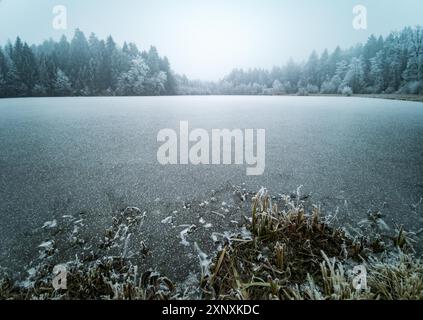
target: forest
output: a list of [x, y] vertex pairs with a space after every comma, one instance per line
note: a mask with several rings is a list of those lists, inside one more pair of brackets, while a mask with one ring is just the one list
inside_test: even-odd
[[59, 42], [49, 40], [40, 45], [29, 46], [18, 37], [13, 45], [9, 42], [4, 48], [0, 48], [0, 97], [16, 97], [71, 96], [105, 96], [120, 95], [124, 96], [153, 95], [176, 95], [176, 84], [167, 57], [161, 58], [155, 47], [151, 47], [148, 52], [139, 50], [134, 43], [126, 43], [120, 48], [110, 36], [105, 41], [99, 39], [93, 34], [87, 39], [83, 32], [77, 29], [73, 38], [70, 42], [63, 36]]
[[299, 63], [291, 59], [283, 67], [275, 66], [272, 70], [256, 69], [245, 70], [236, 69], [217, 83], [209, 82], [193, 81], [185, 77], [178, 77], [178, 92], [185, 94], [222, 94], [245, 95], [275, 95], [296, 94], [300, 95], [315, 94], [378, 94], [382, 93], [423, 94], [423, 29], [419, 27], [408, 27], [399, 32], [392, 32], [385, 38], [372, 35], [364, 45], [360, 44], [345, 50], [338, 47], [331, 53], [327, 50], [319, 55], [315, 50], [306, 62]]
[[406, 27], [401, 32], [392, 32], [386, 37], [372, 35], [365, 44], [360, 44], [347, 49], [336, 48], [332, 53], [326, 50], [320, 54], [313, 50], [307, 61], [297, 62], [292, 58], [283, 66], [275, 66], [272, 70], [258, 69], [235, 69], [220, 81], [210, 82], [190, 79], [184, 75], [175, 74], [167, 57], [161, 57], [154, 46], [147, 51], [140, 51], [134, 43], [124, 43], [122, 47], [118, 46], [110, 35], [106, 40], [100, 40], [93, 33], [87, 39], [83, 32], [77, 29], [70, 42], [64, 35], [58, 43], [50, 39], [39, 45], [30, 46], [18, 37], [14, 43], [9, 43], [0, 49], [0, 97], [87, 96], [140, 96], [163, 95], [279, 95], [338, 94], [348, 95], [357, 94], [423, 94], [423, 27]]

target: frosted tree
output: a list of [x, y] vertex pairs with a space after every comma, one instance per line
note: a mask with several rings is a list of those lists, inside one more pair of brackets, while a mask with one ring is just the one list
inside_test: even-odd
[[317, 86], [319, 85], [319, 71], [320, 67], [319, 62], [319, 57], [315, 50], [313, 52], [309, 58], [309, 59], [304, 68], [304, 79], [306, 83], [310, 85]]
[[[334, 71], [334, 75], [329, 82], [329, 76], [327, 76], [321, 88], [321, 93], [329, 94], [342, 93], [342, 82], [345, 77], [347, 73], [349, 68], [347, 62], [344, 60], [340, 60], [342, 61], [337, 62]], [[332, 56], [331, 60], [333, 62], [340, 57], [340, 51], [339, 46], [335, 52]], [[337, 55], [334, 57], [335, 53]]]
[[277, 79], [273, 81], [272, 88], [272, 94], [275, 95], [279, 95], [287, 93], [285, 92], [283, 84]]
[[253, 83], [251, 87], [251, 90], [252, 94], [263, 94], [264, 88], [264, 86], [258, 83]]
[[341, 79], [344, 79], [349, 68], [348, 66], [348, 62], [344, 60], [342, 60], [336, 64], [336, 67], [335, 76], [337, 76]]
[[321, 86], [320, 93], [325, 94], [331, 94], [336, 93], [339, 86], [339, 83], [337, 86], [333, 84], [331, 80], [330, 81], [329, 76], [327, 76], [325, 80], [323, 82]]
[[[53, 62], [56, 64], [55, 67], [60, 68], [64, 73], [69, 74], [71, 70], [69, 69], [71, 68], [70, 61], [70, 44], [65, 36], [62, 36], [59, 42], [57, 43], [53, 43], [53, 48], [48, 50], [41, 50], [42, 54], [44, 54], [48, 57], [50, 57], [49, 61], [53, 60], [52, 57], [56, 57], [55, 61]], [[55, 73], [54, 75], [53, 79], [54, 81]]]
[[3, 74], [1, 72], [0, 75], [0, 97], [5, 97], [6, 95], [6, 89], [5, 91], [6, 82]]
[[341, 89], [342, 91], [342, 80], [339, 75], [335, 75], [331, 80], [330, 84], [331, 88], [332, 88], [330, 93], [336, 93], [340, 92]]
[[323, 53], [321, 57], [319, 62], [318, 79], [318, 84], [316, 84], [320, 87], [322, 86], [323, 82], [327, 81], [329, 76], [330, 76], [330, 68], [329, 59], [330, 59], [328, 50], [326, 48]]
[[[385, 91], [392, 92], [397, 91], [400, 87], [403, 81], [403, 73], [406, 67], [407, 57], [407, 52], [406, 45], [402, 42], [401, 35], [394, 33], [387, 37], [384, 47], [377, 53], [376, 58], [381, 59], [377, 57], [379, 56], [383, 57], [384, 63], [382, 67], [383, 70], [384, 84], [386, 88]], [[370, 79], [371, 81], [375, 81], [375, 79]]]
[[5, 79], [7, 72], [7, 67], [6, 58], [0, 46], [0, 97], [2, 97], [6, 96], [6, 79]]
[[53, 95], [54, 91], [54, 82], [56, 78], [56, 68], [53, 61], [44, 54], [42, 54], [39, 60], [39, 76], [36, 84], [34, 88], [34, 95], [41, 96], [48, 96]]
[[364, 83], [364, 69], [363, 65], [362, 60], [361, 58], [356, 58], [354, 57], [351, 62], [349, 66], [348, 70], [342, 83], [342, 87], [350, 87], [354, 93], [360, 93], [363, 88], [365, 84]]
[[155, 74], [147, 78], [146, 83], [146, 93], [150, 95], [160, 95], [164, 94], [166, 90], [167, 75], [164, 71], [160, 71]]
[[293, 59], [290, 59], [286, 65], [283, 69], [284, 75], [285, 73], [285, 78], [291, 85], [291, 90], [287, 93], [296, 93], [297, 89], [297, 85], [300, 79], [300, 76], [302, 71], [301, 66], [295, 63]]
[[88, 42], [83, 32], [77, 29], [73, 38], [70, 44], [70, 49], [69, 76], [74, 86], [74, 90], [78, 93], [83, 90], [86, 85], [85, 79], [83, 78], [84, 70], [88, 64], [90, 59], [90, 50]]
[[104, 41], [98, 39], [96, 35], [93, 32], [88, 39], [90, 54], [90, 59], [88, 63], [88, 68], [87, 81], [89, 89], [92, 94], [100, 94], [105, 91], [110, 87], [110, 61], [107, 61], [106, 56], [106, 46]]
[[148, 66], [151, 73], [151, 74], [155, 74], [162, 70], [160, 69], [161, 61], [157, 49], [153, 46], [151, 46], [148, 52], [143, 52], [142, 56]]
[[409, 64], [411, 66], [413, 75], [416, 80], [423, 80], [423, 28], [419, 26], [411, 32], [409, 39], [409, 47], [408, 49], [410, 53], [410, 57]]
[[370, 80], [372, 84], [372, 86], [369, 90], [373, 93], [381, 93], [381, 92], [384, 88], [384, 61], [383, 52], [379, 51], [376, 55], [375, 57], [370, 59], [371, 64], [370, 71]]
[[165, 74], [166, 76], [165, 88], [165, 92], [164, 93], [168, 95], [172, 95], [176, 94], [176, 88], [177, 86], [174, 73], [172, 71], [170, 65], [170, 63], [167, 57], [163, 57], [165, 58], [161, 59], [160, 68]]
[[68, 96], [72, 91], [72, 86], [70, 80], [67, 76], [62, 70], [58, 69], [56, 74], [56, 78], [54, 82], [54, 91], [56, 96]]
[[43, 97], [48, 96], [47, 92], [47, 88], [43, 85], [38, 83], [34, 86], [33, 91], [33, 95], [37, 97]]
[[[24, 90], [24, 92], [19, 92], [19, 96], [24, 96], [31, 95], [31, 91], [35, 84], [37, 77], [38, 72], [35, 57], [32, 51], [26, 43], [22, 42], [18, 36], [13, 47], [11, 45], [9, 55], [14, 67], [13, 73], [16, 74], [11, 74], [9, 79], [13, 82], [17, 76], [22, 83], [18, 91]], [[16, 84], [12, 84], [12, 86], [16, 87]]]
[[5, 87], [6, 95], [12, 97], [22, 97], [26, 96], [29, 90], [29, 89], [22, 80], [20, 76], [14, 63], [12, 63], [9, 68], [8, 72], [7, 72], [5, 81], [6, 83]]
[[408, 61], [406, 69], [403, 74], [404, 79], [408, 82], [418, 81], [422, 79], [421, 72], [421, 65], [423, 61], [421, 61], [421, 57], [420, 57], [414, 53], [412, 53]]
[[383, 38], [377, 38], [373, 35], [371, 35], [368, 40], [366, 44], [364, 45], [362, 54], [363, 58], [363, 62], [364, 80], [367, 84], [372, 82], [371, 75], [371, 59], [375, 57], [377, 53], [383, 49]]
[[[320, 92], [326, 94], [334, 94], [338, 92], [338, 88], [341, 86], [342, 80], [345, 76], [348, 69], [348, 65], [346, 61], [341, 59], [342, 55], [341, 48], [337, 47], [331, 56], [330, 55], [326, 63], [328, 65], [324, 66], [322, 63], [321, 68], [321, 76], [323, 80]], [[325, 60], [324, 56], [321, 57]], [[323, 76], [326, 72], [326, 74], [323, 78]]]
[[149, 72], [149, 68], [143, 59], [139, 57], [140, 58], [135, 59], [132, 61], [130, 69], [119, 77], [118, 83], [117, 90], [120, 95], [145, 95], [145, 88], [147, 77]]
[[423, 27], [417, 27], [413, 30], [408, 28], [403, 31], [406, 33], [407, 41], [407, 49], [409, 54], [406, 68], [403, 73], [403, 77], [406, 82], [402, 89], [404, 91], [408, 93], [417, 94], [423, 94]]
[[332, 77], [335, 75], [336, 70], [338, 62], [340, 62], [342, 59], [342, 51], [340, 47], [338, 45], [332, 54], [330, 54], [330, 55], [328, 63], [329, 65], [329, 76]]
[[105, 58], [105, 62], [108, 66], [108, 70], [105, 74], [106, 76], [107, 90], [108, 92], [115, 91], [117, 87], [120, 76], [122, 72], [126, 72], [130, 67], [131, 61], [135, 57], [130, 57], [118, 47], [111, 36], [109, 36], [106, 41], [106, 50], [104, 54]]

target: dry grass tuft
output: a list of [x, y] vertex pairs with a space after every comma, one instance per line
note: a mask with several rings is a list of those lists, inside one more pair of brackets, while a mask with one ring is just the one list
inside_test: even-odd
[[[389, 259], [375, 258], [380, 248], [373, 248], [375, 240], [358, 239], [350, 239], [342, 229], [332, 227], [321, 217], [318, 209], [314, 207], [308, 215], [301, 204], [292, 202], [287, 198], [284, 210], [279, 210], [272, 202], [266, 190], [261, 190], [253, 200], [251, 225], [248, 227], [252, 235], [252, 239], [244, 239], [241, 235], [235, 236], [220, 250], [211, 266], [211, 276], [202, 281], [204, 297], [211, 299], [296, 299], [327, 300], [364, 299], [422, 299], [422, 291], [423, 274], [420, 261], [402, 252]], [[356, 276], [353, 272], [354, 266], [364, 265], [367, 272], [367, 288], [361, 289], [355, 282]], [[406, 247], [410, 244], [401, 228], [395, 238], [398, 249]]]

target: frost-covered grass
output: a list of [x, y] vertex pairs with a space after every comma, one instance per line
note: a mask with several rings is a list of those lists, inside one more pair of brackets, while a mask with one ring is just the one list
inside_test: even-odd
[[371, 258], [366, 262], [366, 266], [368, 274], [367, 281], [368, 290], [356, 290], [352, 285], [352, 279], [345, 264], [335, 259], [330, 259], [323, 254], [324, 260], [321, 264], [321, 279], [319, 284], [314, 277], [309, 276], [303, 286], [295, 285], [288, 288], [284, 292], [286, 298], [298, 300], [392, 300], [423, 300], [423, 264], [421, 260], [417, 259], [412, 256], [399, 251], [398, 253], [388, 255], [382, 258]]
[[[423, 299], [423, 262], [415, 256], [411, 246], [416, 239], [415, 234], [407, 233], [400, 225], [393, 231], [385, 224], [380, 214], [369, 214], [368, 218], [360, 223], [362, 232], [352, 236], [345, 230], [332, 225], [332, 220], [321, 216], [319, 208], [306, 206], [300, 197], [286, 196], [276, 203], [264, 188], [251, 200], [251, 213], [238, 232], [226, 234], [214, 255], [210, 256], [202, 252], [198, 244], [194, 244], [199, 259], [198, 274], [198, 299], [289, 299], [332, 300], [355, 299]], [[185, 299], [189, 297], [183, 284], [174, 282], [169, 278], [153, 270], [144, 270], [141, 260], [149, 255], [149, 251], [141, 240], [140, 250], [133, 252], [129, 247], [131, 241], [140, 242], [137, 233], [145, 218], [144, 212], [137, 208], [127, 208], [113, 217], [111, 227], [106, 229], [97, 247], [87, 247], [78, 235], [78, 226], [84, 226], [80, 220], [70, 221], [66, 238], [72, 240], [78, 250], [74, 259], [65, 264], [68, 271], [67, 290], [54, 290], [52, 286], [54, 262], [60, 240], [53, 239], [39, 246], [40, 256], [33, 264], [26, 278], [12, 280], [7, 276], [0, 276], [0, 299], [120, 299], [124, 300]], [[353, 268], [358, 265], [364, 266], [367, 272], [367, 289], [356, 289]], [[58, 225], [58, 221], [44, 224], [45, 231]]]
[[[216, 256], [210, 267], [210, 272], [201, 280], [205, 297], [215, 299], [240, 299], [244, 300], [269, 299], [291, 299], [332, 300], [355, 299], [423, 299], [423, 263], [412, 254], [410, 245], [401, 229], [391, 236], [392, 244], [382, 245], [380, 235], [350, 237], [343, 229], [330, 226], [327, 220], [321, 217], [318, 208], [313, 208], [311, 213], [306, 213], [302, 205], [298, 205], [287, 199], [285, 208], [279, 208], [273, 204], [266, 191], [262, 190], [256, 197], [253, 204], [251, 223], [248, 228], [251, 232], [250, 239], [239, 235], [229, 239]], [[367, 288], [362, 290], [353, 284], [356, 276], [352, 271], [356, 265], [364, 266], [367, 271]]]

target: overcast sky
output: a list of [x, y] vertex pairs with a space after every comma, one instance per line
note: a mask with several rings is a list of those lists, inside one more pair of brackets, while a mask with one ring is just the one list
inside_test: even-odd
[[[161, 55], [167, 55], [175, 71], [193, 78], [208, 80], [216, 80], [222, 77], [235, 67], [260, 67], [267, 68], [285, 63], [291, 56], [298, 61], [305, 60], [314, 48], [320, 52], [327, 48], [332, 50], [338, 45], [347, 47], [366, 40], [371, 33], [385, 35], [394, 30], [423, 23], [423, 0], [237, 0], [36, 0], [0, 0], [0, 43], [4, 44], [9, 39], [13, 40], [17, 35], [29, 43], [39, 43], [51, 37], [57, 40], [63, 34], [71, 37], [75, 28], [79, 28], [87, 34], [94, 32], [101, 38], [111, 34], [120, 45], [125, 41], [135, 42], [141, 49], [147, 49], [151, 45], [156, 45]], [[366, 6], [368, 11], [368, 30], [355, 30], [352, 25], [353, 17], [353, 7], [359, 4]], [[52, 10], [55, 5], [65, 5], [67, 9], [68, 30], [55, 30], [52, 26], [53, 15]]]

